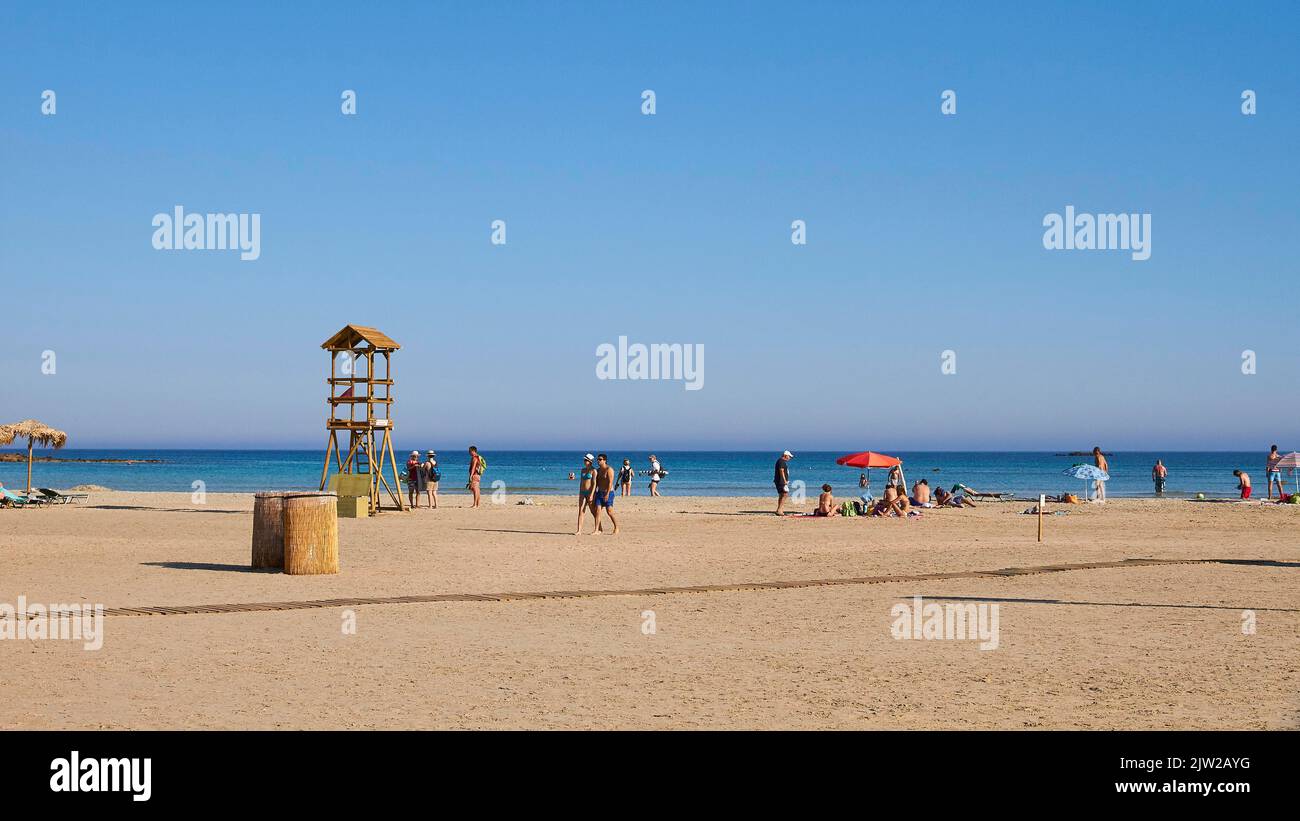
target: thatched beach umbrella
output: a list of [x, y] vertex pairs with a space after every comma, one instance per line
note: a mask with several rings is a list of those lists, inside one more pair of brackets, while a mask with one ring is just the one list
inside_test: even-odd
[[67, 434], [33, 419], [29, 419], [14, 424], [0, 425], [0, 445], [10, 444], [16, 438], [27, 438], [27, 484], [26, 493], [30, 494], [33, 453], [34, 444], [60, 449], [66, 444]]

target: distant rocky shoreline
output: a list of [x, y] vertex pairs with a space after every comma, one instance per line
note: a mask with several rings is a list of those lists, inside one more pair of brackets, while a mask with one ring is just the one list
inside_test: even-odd
[[[91, 463], [138, 464], [144, 464], [163, 463], [162, 459], [122, 459], [100, 458], [67, 458], [43, 456], [33, 456], [33, 462], [58, 462]], [[25, 453], [11, 452], [0, 452], [0, 462], [27, 462], [27, 457]]]

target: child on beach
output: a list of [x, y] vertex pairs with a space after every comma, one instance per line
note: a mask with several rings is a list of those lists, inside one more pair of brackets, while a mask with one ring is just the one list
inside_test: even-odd
[[1252, 490], [1251, 483], [1251, 479], [1247, 473], [1239, 469], [1233, 471], [1233, 475], [1237, 477], [1239, 481], [1238, 488], [1240, 492], [1240, 499], [1245, 500], [1250, 500]]

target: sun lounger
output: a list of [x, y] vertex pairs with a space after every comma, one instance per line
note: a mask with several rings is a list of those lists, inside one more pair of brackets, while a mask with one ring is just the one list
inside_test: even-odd
[[66, 504], [79, 499], [88, 499], [88, 494], [82, 493], [64, 494], [49, 488], [37, 488], [37, 491], [47, 500], [52, 504]]
[[955, 486], [954, 494], [959, 487], [969, 497], [973, 500], [982, 501], [1015, 501], [1017, 496], [1012, 492], [979, 492], [974, 490], [963, 484], [959, 483]]
[[20, 493], [16, 493], [5, 488], [0, 488], [0, 498], [5, 504], [17, 507], [24, 507], [30, 504], [35, 505], [46, 504], [45, 500], [37, 496], [27, 496]]

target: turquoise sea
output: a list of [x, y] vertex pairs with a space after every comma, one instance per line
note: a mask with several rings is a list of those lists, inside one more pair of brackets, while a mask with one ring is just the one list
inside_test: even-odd
[[[287, 450], [67, 450], [37, 453], [65, 458], [159, 459], [159, 464], [124, 464], [81, 462], [35, 462], [33, 484], [61, 489], [92, 483], [118, 490], [191, 492], [194, 481], [204, 481], [207, 492], [248, 492], [262, 490], [314, 489], [318, 484], [324, 457], [323, 451]], [[1062, 470], [1091, 458], [1050, 452], [893, 452], [903, 460], [908, 483], [926, 477], [934, 487], [962, 482], [980, 491], [1011, 491], [1024, 496], [1065, 491], [1080, 492], [1085, 484], [1062, 475]], [[1233, 468], [1242, 468], [1252, 475], [1258, 496], [1264, 495], [1264, 449], [1257, 452], [1121, 452], [1110, 455], [1109, 496], [1152, 496], [1150, 467], [1160, 457], [1169, 469], [1166, 496], [1236, 496]], [[662, 494], [726, 496], [771, 494], [773, 466], [779, 452], [656, 452], [669, 474], [660, 485]], [[582, 467], [580, 451], [484, 451], [489, 466], [483, 482], [484, 491], [500, 480], [509, 494], [559, 494], [575, 492], [575, 484], [566, 477]], [[791, 467], [791, 479], [807, 481], [810, 489], [830, 482], [840, 494], [856, 489], [860, 471], [835, 465], [839, 452], [797, 452]], [[462, 493], [468, 461], [464, 449], [439, 450], [443, 493]], [[647, 450], [609, 453], [616, 468], [627, 457], [638, 472], [633, 492], [646, 493]], [[25, 485], [25, 463], [0, 462], [0, 482], [9, 487]], [[872, 484], [877, 493], [884, 484], [885, 470], [872, 470]], [[1293, 477], [1284, 477], [1293, 489]]]

